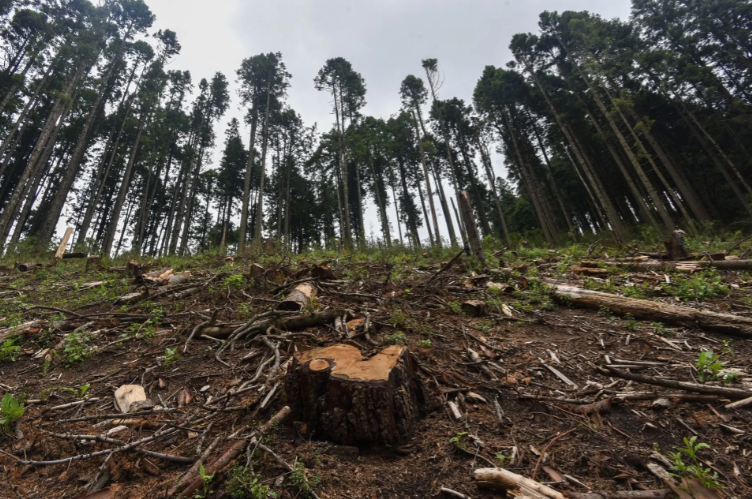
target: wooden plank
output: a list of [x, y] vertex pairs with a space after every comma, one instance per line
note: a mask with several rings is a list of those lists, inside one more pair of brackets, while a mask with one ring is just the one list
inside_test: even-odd
[[67, 245], [73, 231], [73, 227], [68, 227], [58, 248], [55, 254], [55, 258], [60, 259], [62, 258], [66, 250]]

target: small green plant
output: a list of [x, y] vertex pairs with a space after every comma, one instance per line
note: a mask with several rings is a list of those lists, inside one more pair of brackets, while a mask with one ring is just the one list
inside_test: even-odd
[[457, 301], [451, 301], [447, 304], [449, 305], [450, 311], [452, 314], [460, 316], [463, 315], [461, 304]]
[[288, 476], [291, 484], [298, 489], [298, 490], [303, 497], [312, 497], [312, 492], [321, 484], [321, 476], [317, 473], [311, 473], [303, 464], [299, 462], [295, 464], [295, 471]]
[[625, 328], [631, 331], [636, 331], [639, 329], [638, 322], [634, 317], [632, 314], [626, 314], [625, 316], [626, 322], [625, 324]]
[[411, 317], [407, 314], [401, 310], [397, 309], [393, 309], [390, 313], [390, 323], [397, 327], [401, 327], [405, 325]]
[[10, 393], [6, 393], [0, 402], [0, 427], [5, 434], [9, 433], [11, 426], [23, 416], [25, 411], [24, 408], [24, 404], [11, 394]]
[[242, 274], [235, 274], [225, 278], [223, 282], [223, 287], [228, 289], [228, 287], [232, 290], [237, 290], [242, 289], [244, 282], [244, 278]]
[[698, 376], [701, 381], [715, 380], [718, 379], [721, 372], [727, 362], [718, 360], [721, 357], [712, 350], [701, 351], [696, 362], [696, 367], [698, 372]]
[[166, 348], [165, 353], [165, 357], [163, 361], [163, 366], [167, 366], [176, 361], [180, 359], [180, 356], [177, 352], [177, 348]]
[[213, 492], [210, 487], [216, 473], [208, 474], [206, 472], [204, 465], [202, 464], [199, 469], [200, 474], [203, 484], [203, 488], [202, 492], [196, 492], [194, 497], [197, 499], [204, 499]]
[[407, 342], [407, 338], [404, 332], [398, 331], [393, 334], [387, 337], [388, 343], [398, 345], [405, 345]]
[[502, 453], [496, 453], [494, 457], [499, 461], [499, 465], [500, 467], [504, 467], [508, 464], [513, 460], [511, 457], [507, 456]]
[[86, 334], [79, 332], [74, 332], [69, 335], [63, 348], [63, 358], [64, 364], [68, 367], [83, 361], [88, 356], [90, 352], [88, 345], [90, 339]]
[[666, 328], [664, 324], [659, 322], [655, 322], [650, 325], [653, 327], [655, 334], [664, 337], [671, 337], [675, 335], [673, 331]]
[[9, 361], [15, 361], [20, 353], [21, 347], [16, 344], [16, 339], [8, 339], [0, 343], [0, 362]]
[[[721, 489], [724, 487], [719, 483], [717, 473], [708, 468], [704, 468], [698, 456], [699, 451], [711, 448], [708, 444], [697, 442], [697, 435], [692, 437], [683, 439], [685, 446], [677, 448], [678, 452], [668, 453], [674, 464], [671, 468], [673, 476], [680, 479], [697, 479], [703, 486], [713, 489]], [[690, 462], [684, 463], [685, 456]]]
[[228, 491], [233, 499], [261, 499], [276, 498], [277, 494], [271, 491], [269, 486], [263, 485], [260, 481], [258, 477], [250, 468], [244, 467], [236, 463], [228, 472], [228, 478], [226, 485]]
[[613, 317], [613, 313], [610, 308], [605, 306], [601, 306], [598, 311], [598, 316], [608, 318]]
[[449, 442], [457, 449], [463, 451], [468, 449], [465, 443], [465, 438], [470, 433], [466, 432], [459, 432], [454, 436], [450, 438]]
[[241, 318], [247, 318], [255, 314], [255, 310], [247, 303], [243, 302], [237, 306], [236, 313]]
[[485, 334], [489, 334], [493, 327], [493, 324], [486, 322], [484, 322], [477, 325], [477, 328]]
[[420, 347], [426, 348], [430, 348], [432, 345], [432, 343], [430, 339], [427, 339], [423, 340], [419, 340], [416, 344]]
[[86, 395], [91, 386], [90, 384], [84, 384], [79, 387], [78, 394], [80, 398], [84, 398]]
[[731, 356], [735, 355], [735, 352], [731, 344], [731, 340], [723, 340], [723, 343], [722, 354], [727, 355], [731, 355]]
[[722, 276], [714, 269], [695, 274], [689, 278], [676, 277], [674, 285], [664, 287], [665, 292], [678, 297], [684, 301], [702, 301], [711, 299], [720, 296], [725, 296], [730, 292], [729, 288], [724, 282]]

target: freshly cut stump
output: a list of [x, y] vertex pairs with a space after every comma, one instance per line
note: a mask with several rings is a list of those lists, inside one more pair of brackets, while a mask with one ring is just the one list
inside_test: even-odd
[[422, 384], [417, 376], [408, 348], [396, 345], [391, 346], [365, 361], [359, 349], [350, 345], [338, 344], [296, 354], [287, 381], [287, 394], [295, 419], [304, 423], [309, 433], [336, 443], [348, 445], [374, 443], [391, 445], [405, 442], [410, 436], [420, 415], [424, 402]]

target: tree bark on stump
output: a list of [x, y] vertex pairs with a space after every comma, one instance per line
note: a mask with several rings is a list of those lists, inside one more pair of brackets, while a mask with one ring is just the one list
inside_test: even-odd
[[300, 311], [309, 307], [312, 299], [316, 294], [316, 286], [312, 283], [302, 283], [295, 287], [290, 293], [286, 299], [277, 306], [277, 310], [286, 311]]
[[423, 390], [408, 349], [398, 345], [391, 346], [367, 360], [363, 360], [361, 352], [358, 348], [343, 343], [328, 347], [310, 350], [296, 354], [287, 379], [287, 396], [296, 420], [305, 423], [305, 432], [341, 444], [347, 445], [376, 443], [390, 445], [404, 443], [411, 436], [424, 404]]

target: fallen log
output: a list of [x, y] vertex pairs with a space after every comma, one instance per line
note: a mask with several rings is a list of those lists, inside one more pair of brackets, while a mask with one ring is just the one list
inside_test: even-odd
[[541, 483], [514, 473], [502, 468], [482, 468], [474, 470], [474, 479], [478, 487], [482, 489], [504, 490], [516, 492], [515, 497], [524, 496], [536, 499], [566, 499], [563, 494]]
[[631, 314], [634, 318], [693, 328], [696, 327], [712, 331], [747, 337], [752, 337], [752, 318], [744, 317], [731, 314], [696, 309], [653, 301], [631, 298], [564, 285], [553, 285], [551, 293], [556, 299], [579, 307], [597, 309], [604, 307], [619, 315]]
[[752, 397], [752, 392], [740, 389], [728, 387], [713, 386], [656, 378], [628, 372], [606, 365], [604, 369], [597, 370], [602, 374], [608, 376], [612, 376], [642, 383], [695, 392], [722, 396], [731, 399], [743, 399]]
[[715, 268], [719, 270], [752, 270], [752, 260], [716, 260], [712, 261], [706, 260], [699, 261], [695, 260], [689, 260], [680, 262], [660, 261], [635, 261], [631, 262], [619, 261], [608, 261], [604, 262], [606, 265], [613, 266], [627, 267], [635, 270], [644, 271], [660, 271], [667, 272], [681, 270], [688, 270], [692, 269], [697, 270], [711, 268]]
[[392, 345], [368, 360], [363, 360], [360, 350], [350, 345], [339, 344], [328, 347], [315, 349], [295, 354], [286, 383], [286, 391], [295, 419], [306, 424], [306, 430], [314, 436], [321, 436], [336, 443], [348, 445], [372, 443], [391, 444], [403, 443], [411, 436], [421, 412], [423, 404], [423, 390], [408, 349], [398, 345]]
[[298, 285], [292, 290], [286, 299], [277, 306], [277, 310], [288, 311], [300, 311], [310, 307], [312, 299], [316, 294], [316, 288], [314, 284], [310, 282], [306, 282]]
[[26, 334], [37, 332], [41, 330], [44, 324], [44, 321], [38, 320], [34, 320], [14, 327], [0, 330], [0, 344], [7, 339]]

